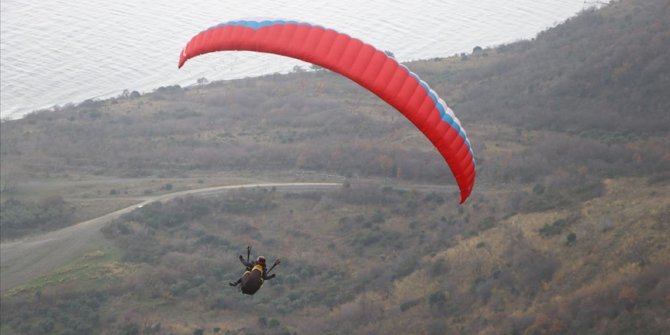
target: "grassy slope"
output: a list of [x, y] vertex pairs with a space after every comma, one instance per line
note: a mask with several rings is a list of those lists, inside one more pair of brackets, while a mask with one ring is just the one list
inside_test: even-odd
[[[519, 213], [497, 221], [487, 229], [478, 228], [496, 206], [494, 198], [506, 199], [511, 191], [499, 190], [484, 191], [460, 211], [452, 200], [443, 203], [426, 201], [428, 194], [392, 191], [358, 185], [335, 193], [287, 196], [265, 192], [243, 192], [222, 199], [194, 200], [169, 205], [159, 210], [170, 217], [203, 203], [210, 207], [209, 214], [168, 226], [151, 224], [150, 214], [139, 214], [124, 221], [131, 233], [111, 229], [108, 234], [124, 251], [125, 257], [87, 257], [33, 284], [10, 292], [4, 299], [26, 299], [39, 287], [43, 296], [61, 302], [64, 290], [85, 296], [104, 287], [109, 296], [99, 311], [104, 329], [120, 329], [129, 324], [161, 323], [163, 329], [186, 334], [197, 328], [259, 331], [258, 318], [278, 319], [281, 328], [308, 334], [322, 328], [338, 334], [347, 330], [393, 332], [428, 332], [436, 328], [467, 332], [497, 333], [501, 327], [510, 333], [555, 322], [558, 330], [585, 331], [614, 331], [629, 324], [622, 316], [582, 308], [579, 304], [595, 300], [595, 306], [607, 306], [635, 318], [655, 316], [656, 320], [641, 328], [650, 331], [668, 327], [663, 318], [664, 277], [653, 274], [668, 266], [667, 210], [670, 206], [670, 195], [666, 186], [649, 186], [640, 178], [607, 180], [607, 192], [573, 209]], [[225, 285], [240, 273], [234, 255], [252, 242], [258, 251], [284, 258], [279, 277], [254, 298], [244, 297]], [[581, 216], [563, 232], [549, 237], [540, 237], [539, 229], [574, 214], [576, 210]], [[220, 204], [273, 204], [253, 207], [240, 214], [232, 207], [222, 209]], [[578, 308], [593, 325], [586, 327], [577, 324], [572, 305]], [[635, 288], [630, 310], [620, 306], [629, 287]], [[575, 232], [578, 240], [572, 245], [565, 244], [568, 232]], [[639, 278], [651, 274], [654, 283], [646, 288]], [[431, 297], [443, 292], [445, 303], [434, 303]], [[406, 210], [420, 200], [416, 213]], [[28, 319], [36, 323], [43, 318], [34, 316]], [[553, 271], [549, 276], [536, 275], [544, 271]], [[661, 297], [648, 296], [658, 289]], [[374, 202], [360, 204], [361, 197]], [[446, 198], [452, 194], [439, 192]], [[375, 220], [379, 212], [383, 220]]]

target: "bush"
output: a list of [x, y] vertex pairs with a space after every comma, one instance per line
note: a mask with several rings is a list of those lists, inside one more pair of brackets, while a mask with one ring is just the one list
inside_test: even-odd
[[441, 291], [436, 291], [429, 296], [428, 301], [429, 304], [431, 308], [436, 308], [440, 309], [444, 307], [446, 303], [446, 295]]
[[73, 210], [63, 198], [59, 196], [54, 196], [45, 198], [37, 202], [21, 201], [14, 199], [7, 200], [0, 205], [0, 229], [2, 232], [2, 238], [13, 238], [22, 236], [35, 230], [51, 230], [62, 227], [70, 223], [72, 219]]
[[538, 230], [539, 235], [543, 237], [543, 238], [547, 238], [553, 236], [562, 234], [563, 229], [571, 225], [579, 220], [579, 216], [570, 216], [572, 217], [558, 219], [551, 224], [546, 224]]
[[485, 218], [479, 223], [478, 227], [480, 230], [481, 231], [485, 231], [494, 227], [495, 225], [495, 218], [492, 216], [490, 216]]
[[416, 299], [417, 300], [412, 300], [404, 302], [400, 304], [400, 310], [403, 312], [411, 308], [420, 304], [420, 300]]

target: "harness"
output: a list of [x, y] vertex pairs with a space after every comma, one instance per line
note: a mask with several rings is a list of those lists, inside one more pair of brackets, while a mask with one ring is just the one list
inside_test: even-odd
[[264, 280], [264, 278], [263, 280], [264, 270], [263, 266], [257, 264], [255, 265], [254, 265], [251, 271], [257, 270], [261, 273], [261, 277], [260, 278], [262, 284]]

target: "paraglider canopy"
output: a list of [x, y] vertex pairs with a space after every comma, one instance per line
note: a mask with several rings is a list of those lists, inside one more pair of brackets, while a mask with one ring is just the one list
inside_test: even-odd
[[360, 40], [327, 28], [302, 22], [279, 20], [244, 20], [226, 22], [210, 28], [199, 33], [190, 40], [180, 54], [179, 69], [189, 59], [209, 52], [242, 50], [277, 54], [303, 60], [331, 70], [349, 78], [378, 96], [399, 111], [415, 125], [431, 142], [445, 159], [455, 178], [461, 192], [460, 203], [464, 202], [472, 192], [476, 173], [474, 155], [465, 131], [457, 117], [441, 98], [422, 80], [414, 73], [385, 53]]

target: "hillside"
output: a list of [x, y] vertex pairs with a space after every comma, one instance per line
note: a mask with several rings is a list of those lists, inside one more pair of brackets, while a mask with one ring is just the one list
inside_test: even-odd
[[472, 71], [463, 72], [453, 80], [457, 84], [464, 82], [471, 87], [460, 99], [464, 103], [458, 107], [469, 115], [488, 115], [494, 120], [529, 129], [551, 129], [585, 134], [598, 133], [643, 134], [666, 133], [670, 124], [670, 117], [666, 111], [670, 108], [670, 98], [664, 91], [670, 84], [670, 62], [667, 58], [670, 23], [667, 19], [670, 10], [666, 1], [619, 1], [600, 10], [590, 9], [559, 26], [540, 33], [534, 40], [498, 47], [496, 61]]
[[[109, 243], [43, 278], [2, 293], [1, 333], [210, 334], [416, 333], [425, 334], [661, 334], [670, 331], [670, 186], [670, 117], [670, 96], [663, 91], [670, 86], [670, 4], [664, 0], [627, 0], [585, 12], [526, 41], [475, 51], [471, 54], [408, 64], [452, 106], [468, 131], [478, 161], [478, 178], [472, 198], [460, 206], [450, 173], [430, 144], [403, 117], [350, 81], [325, 71], [305, 71], [180, 88], [166, 86], [144, 95], [129, 92], [116, 98], [60, 107], [1, 123], [2, 239], [10, 239], [67, 225], [89, 216], [132, 203], [147, 195], [241, 180], [344, 180], [342, 190], [307, 193], [281, 193], [268, 189], [248, 190], [210, 198], [187, 198], [144, 206], [102, 229]], [[282, 258], [278, 276], [251, 299], [227, 286], [243, 270], [236, 258], [248, 244], [271, 259]], [[429, 191], [416, 185], [438, 185]]]

